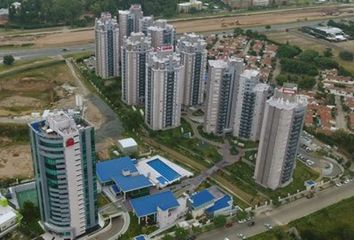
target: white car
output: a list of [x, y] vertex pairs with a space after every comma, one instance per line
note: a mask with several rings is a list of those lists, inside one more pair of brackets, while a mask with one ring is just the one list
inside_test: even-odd
[[272, 229], [272, 225], [271, 224], [265, 223], [264, 225], [268, 230]]
[[347, 179], [343, 182], [346, 184], [350, 182], [350, 181], [351, 180]]
[[237, 235], [240, 239], [246, 239], [246, 236], [244, 234], [240, 233]]
[[342, 183], [338, 182], [339, 183], [336, 183], [337, 188], [338, 187], [342, 186]]
[[309, 166], [310, 166], [314, 165], [314, 161], [310, 160], [306, 160], [306, 164]]
[[230, 239], [226, 237], [226, 238], [223, 239], [225, 240], [230, 240]]

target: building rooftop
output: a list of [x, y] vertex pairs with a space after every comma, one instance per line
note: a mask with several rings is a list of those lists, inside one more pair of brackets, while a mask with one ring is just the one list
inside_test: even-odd
[[344, 32], [339, 28], [327, 26], [323, 27], [316, 27], [316, 29], [318, 29], [327, 32], [325, 33], [334, 34], [340, 34]]
[[140, 174], [135, 166], [135, 165], [131, 158], [127, 157], [120, 158], [109, 160], [97, 163], [96, 167], [97, 177], [101, 183], [106, 183], [112, 181], [115, 183], [119, 190], [123, 192], [127, 192], [144, 188], [149, 187], [153, 185], [148, 178]]
[[137, 142], [132, 138], [127, 138], [119, 140], [118, 139], [118, 143], [124, 148], [134, 147], [138, 146]]
[[4, 197], [0, 194], [0, 225], [16, 217], [16, 214], [12, 207], [9, 206], [6, 198]]
[[171, 191], [166, 191], [164, 192], [156, 193], [154, 194], [130, 200], [131, 205], [135, 214], [139, 217], [142, 217], [154, 214], [158, 211], [158, 208], [164, 211], [171, 209], [178, 208], [179, 204], [177, 200]]
[[149, 240], [150, 238], [145, 235], [140, 235], [133, 238], [135, 240]]
[[206, 204], [213, 202], [215, 199], [213, 195], [207, 190], [209, 189], [205, 189], [203, 190], [195, 193], [191, 196], [190, 196], [189, 200], [194, 208], [198, 208]]
[[214, 212], [231, 206], [232, 205], [231, 200], [232, 202], [232, 198], [228, 195], [226, 195], [216, 201], [215, 202], [213, 206], [207, 209], [206, 210], [207, 213], [214, 213]]

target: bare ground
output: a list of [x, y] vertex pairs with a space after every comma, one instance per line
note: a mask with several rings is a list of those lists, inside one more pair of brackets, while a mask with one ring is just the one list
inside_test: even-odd
[[12, 145], [4, 148], [0, 148], [0, 179], [11, 178], [21, 177], [22, 178], [33, 178], [33, 169], [30, 149], [30, 145]]

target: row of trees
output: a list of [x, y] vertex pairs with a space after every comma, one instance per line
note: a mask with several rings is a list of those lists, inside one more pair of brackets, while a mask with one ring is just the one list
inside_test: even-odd
[[[138, 3], [142, 5], [145, 14], [164, 17], [171, 17], [176, 14], [177, 0], [97, 0], [29, 0], [25, 1], [22, 1], [22, 6], [18, 9], [10, 8], [10, 23], [14, 26], [16, 25], [34, 27], [57, 25], [82, 25], [93, 19], [89, 17], [82, 17], [84, 13], [90, 12], [97, 16], [104, 11], [108, 11], [116, 15], [119, 8], [120, 9], [127, 9], [131, 4]], [[9, 0], [9, 4], [15, 0]]]

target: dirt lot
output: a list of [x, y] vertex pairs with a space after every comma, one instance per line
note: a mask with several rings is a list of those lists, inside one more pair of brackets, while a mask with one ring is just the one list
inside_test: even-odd
[[5, 77], [2, 78], [0, 82], [0, 116], [26, 115], [32, 112], [42, 110], [49, 107], [65, 105], [66, 102], [74, 102], [74, 96], [73, 92], [75, 89], [75, 84], [69, 71], [64, 63], [59, 63], [51, 66], [26, 71]]
[[29, 145], [12, 145], [4, 148], [0, 148], [0, 179], [21, 177], [22, 178], [31, 178], [33, 175], [33, 169], [31, 156], [30, 149]]
[[87, 31], [69, 32], [59, 33], [50, 35], [46, 35], [35, 40], [34, 42], [35, 46], [40, 47], [61, 46], [65, 46], [79, 44], [84, 42], [85, 43], [89, 43], [94, 42], [94, 32], [91, 30], [85, 30]]

